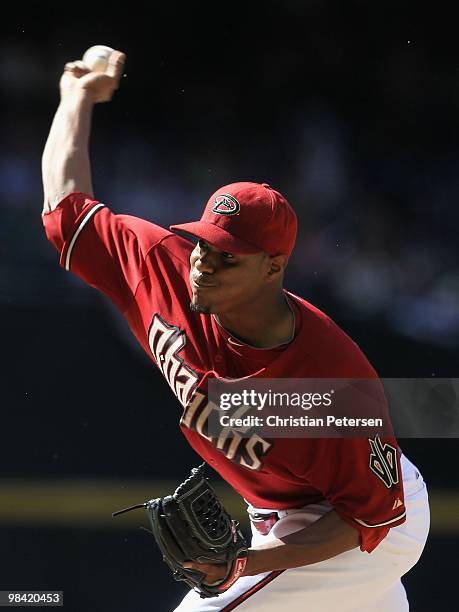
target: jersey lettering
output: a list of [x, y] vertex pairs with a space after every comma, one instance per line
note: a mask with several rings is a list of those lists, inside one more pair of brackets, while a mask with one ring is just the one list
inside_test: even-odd
[[369, 442], [371, 450], [369, 465], [370, 469], [381, 479], [387, 488], [388, 488], [399, 483], [399, 478], [397, 460], [397, 452], [395, 448], [387, 443], [383, 445], [378, 435], [373, 439], [369, 439]]
[[169, 325], [157, 314], [155, 314], [149, 331], [148, 338], [150, 349], [159, 368], [176, 396], [185, 408], [190, 399], [193, 391], [197, 385], [199, 377], [177, 354], [182, 350], [186, 343], [186, 339], [185, 332], [178, 327]]
[[[180, 422], [182, 426], [197, 432], [225, 455], [227, 459], [246, 468], [257, 471], [263, 467], [262, 458], [273, 445], [256, 434], [253, 434], [249, 437], [242, 437], [238, 431], [245, 434], [248, 428], [239, 428], [223, 427], [217, 435], [211, 436], [208, 430], [209, 419], [213, 411], [219, 412], [217, 406], [207, 400], [207, 396], [203, 393], [198, 391], [185, 409]], [[238, 409], [248, 410], [248, 407], [242, 407]]]
[[246, 456], [242, 456], [239, 462], [244, 467], [257, 471], [262, 468], [262, 464], [260, 457], [264, 456], [273, 444], [265, 440], [257, 434], [253, 434], [249, 439], [245, 439], [243, 449]]
[[[208, 425], [210, 414], [218, 408], [207, 400], [207, 396], [200, 392], [193, 393], [199, 381], [199, 375], [188, 366], [178, 354], [184, 347], [186, 343], [186, 337], [185, 332], [176, 326], [169, 325], [157, 314], [155, 314], [148, 334], [149, 347], [159, 368], [173, 391], [185, 409], [180, 422], [182, 426], [195, 431], [215, 446], [230, 460], [254, 471], [260, 470], [262, 466], [262, 458], [273, 445], [256, 434], [249, 437], [242, 437], [238, 432], [238, 428], [223, 427], [218, 436], [212, 437], [208, 432]], [[242, 428], [240, 433], [246, 433], [247, 429]], [[241, 407], [239, 411], [244, 411], [249, 408]]]

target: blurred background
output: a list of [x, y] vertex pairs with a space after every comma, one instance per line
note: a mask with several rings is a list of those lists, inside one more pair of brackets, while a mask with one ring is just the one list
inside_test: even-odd
[[[238, 180], [267, 182], [282, 192], [296, 209], [300, 222], [298, 242], [285, 285], [328, 313], [357, 342], [383, 377], [456, 377], [458, 372], [459, 306], [458, 204], [459, 186], [459, 54], [454, 17], [439, 4], [283, 0], [260, 3], [130, 3], [125, 6], [31, 2], [2, 17], [0, 43], [0, 290], [3, 400], [0, 427], [0, 590], [64, 589], [65, 610], [74, 611], [168, 611], [177, 604], [186, 589], [174, 583], [148, 535], [137, 527], [145, 523], [142, 513], [111, 519], [111, 511], [172, 491], [199, 461], [178, 430], [179, 407], [169, 388], [136, 345], [125, 324], [104, 297], [59, 268], [57, 254], [45, 238], [40, 217], [43, 196], [40, 171], [41, 155], [58, 101], [58, 82], [64, 62], [80, 58], [88, 46], [104, 43], [127, 53], [124, 79], [112, 103], [95, 107], [91, 151], [95, 195], [117, 212], [141, 216], [166, 226], [196, 218], [210, 195], [220, 186]], [[414, 611], [456, 610], [455, 569], [459, 539], [459, 480], [456, 470], [458, 439], [400, 439], [401, 448], [422, 471], [431, 491], [432, 532], [422, 559], [404, 579]], [[245, 523], [243, 502], [210, 470], [228, 508]]]

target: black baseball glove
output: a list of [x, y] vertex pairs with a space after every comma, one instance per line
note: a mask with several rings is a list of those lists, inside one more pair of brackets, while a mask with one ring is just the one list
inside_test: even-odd
[[[247, 561], [247, 543], [239, 528], [239, 524], [230, 517], [223, 507], [203, 472], [204, 464], [191, 470], [191, 476], [178, 487], [173, 495], [156, 499], [113, 513], [113, 516], [138, 508], [145, 507], [150, 520], [153, 534], [165, 561], [171, 569], [176, 580], [185, 582], [200, 593], [201, 597], [214, 597], [225, 591], [241, 576]], [[188, 561], [209, 564], [226, 564], [227, 570], [226, 577], [218, 582], [209, 584], [205, 582], [206, 574], [197, 570], [183, 567], [183, 563]]]

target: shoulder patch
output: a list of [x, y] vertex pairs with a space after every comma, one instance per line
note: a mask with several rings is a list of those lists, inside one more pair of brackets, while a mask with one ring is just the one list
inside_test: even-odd
[[378, 435], [376, 435], [374, 439], [369, 438], [370, 450], [369, 467], [383, 482], [386, 487], [389, 488], [399, 483], [399, 477], [397, 461], [397, 449], [388, 444], [383, 444]]

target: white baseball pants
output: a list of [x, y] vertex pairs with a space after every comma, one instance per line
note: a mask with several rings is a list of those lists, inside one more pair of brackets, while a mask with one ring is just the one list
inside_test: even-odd
[[[386, 537], [372, 553], [361, 552], [358, 548], [341, 554], [325, 561], [302, 567], [240, 578], [227, 592], [215, 598], [203, 599], [193, 590], [188, 593], [174, 612], [228, 612], [232, 610], [242, 611], [277, 612], [284, 610], [290, 612], [407, 612], [409, 607], [405, 591], [400, 578], [413, 567], [420, 557], [428, 535], [430, 519], [427, 490], [422, 477], [417, 469], [403, 454], [401, 460], [407, 516], [405, 523], [391, 529]], [[266, 536], [253, 529], [252, 545], [257, 545], [299, 530], [312, 523], [332, 508], [327, 501], [296, 510], [279, 511], [280, 519]], [[249, 508], [257, 512], [266, 512], [265, 509]]]

